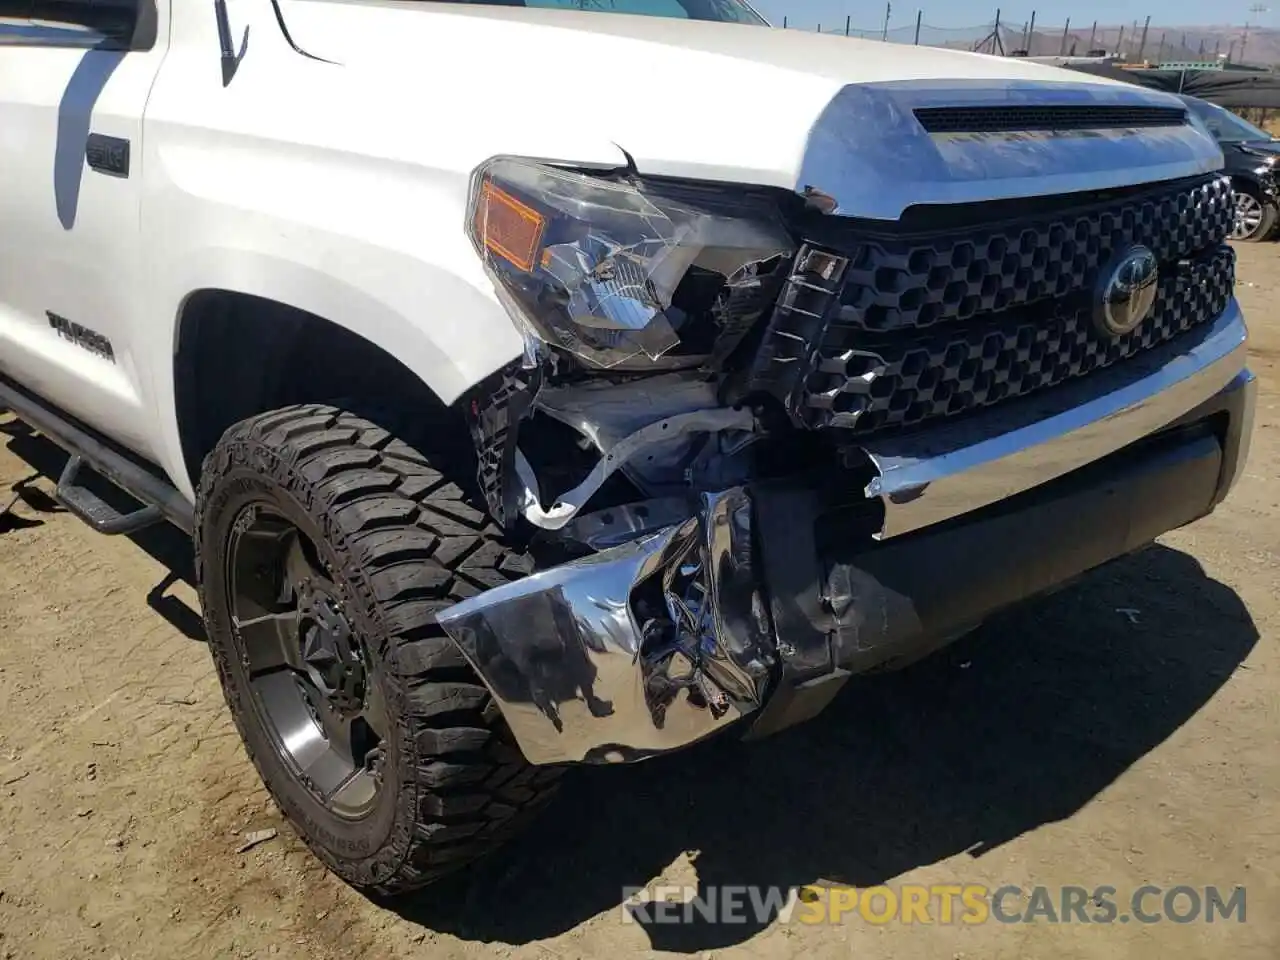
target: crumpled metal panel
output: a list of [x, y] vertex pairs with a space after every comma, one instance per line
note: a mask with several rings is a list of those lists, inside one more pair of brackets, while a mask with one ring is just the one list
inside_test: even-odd
[[760, 707], [774, 668], [775, 642], [752, 559], [750, 498], [744, 489], [736, 488], [702, 496], [697, 511], [685, 523], [491, 590], [449, 608], [437, 618], [491, 690], [522, 751], [531, 763], [631, 761], [694, 743]]

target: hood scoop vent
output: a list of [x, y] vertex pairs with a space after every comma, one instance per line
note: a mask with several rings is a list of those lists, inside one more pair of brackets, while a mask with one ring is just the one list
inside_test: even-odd
[[1127, 105], [1002, 105], [998, 106], [920, 107], [913, 111], [918, 122], [931, 134], [1045, 132], [1161, 127], [1178, 127], [1187, 123], [1187, 111], [1182, 107]]

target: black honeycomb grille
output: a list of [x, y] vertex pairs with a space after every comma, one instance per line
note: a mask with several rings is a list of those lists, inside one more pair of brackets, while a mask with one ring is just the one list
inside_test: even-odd
[[1062, 105], [1010, 106], [1002, 105], [982, 107], [940, 107], [918, 108], [913, 113], [928, 133], [957, 133], [1094, 130], [1180, 126], [1187, 122], [1186, 109], [1178, 107], [1105, 105]]
[[[1033, 392], [1120, 361], [1222, 313], [1234, 287], [1234, 256], [1225, 244], [1234, 213], [1229, 179], [1214, 173], [1200, 178], [1091, 194], [971, 207], [936, 207], [869, 237], [867, 224], [840, 218], [818, 218], [802, 227], [809, 241], [798, 254], [735, 396], [770, 395], [782, 403], [795, 427], [837, 427], [858, 434], [916, 425]], [[1151, 249], [1159, 262], [1160, 284], [1153, 312], [1138, 329], [1116, 340], [1094, 330], [1092, 315], [1100, 272], [1138, 243]]]
[[872, 332], [933, 325], [1057, 297], [1093, 283], [1098, 269], [1116, 253], [1136, 243], [1148, 246], [1163, 263], [1215, 246], [1228, 236], [1235, 214], [1229, 177], [1215, 176], [1195, 182], [1169, 185], [1114, 203], [984, 229], [959, 231], [943, 236], [868, 239], [842, 247], [850, 257], [835, 323]]
[[1217, 317], [1228, 305], [1234, 286], [1234, 253], [1224, 244], [1191, 261], [1183, 261], [1161, 278], [1156, 304], [1150, 316], [1132, 332], [1115, 339], [1094, 328], [1090, 297], [1078, 295], [1006, 312], [982, 322], [895, 336], [852, 336], [846, 327], [841, 339], [826, 339], [815, 367], [805, 381], [806, 402], [812, 414], [831, 425], [848, 427], [853, 435], [864, 435], [890, 427], [909, 427], [934, 418], [952, 416], [1041, 390], [1121, 361]]

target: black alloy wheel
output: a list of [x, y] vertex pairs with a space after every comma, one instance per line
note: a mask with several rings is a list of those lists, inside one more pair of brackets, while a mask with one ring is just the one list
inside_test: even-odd
[[324, 805], [343, 818], [357, 819], [371, 812], [381, 783], [382, 747], [389, 721], [385, 702], [369, 668], [369, 653], [355, 633], [345, 613], [346, 598], [319, 561], [314, 545], [286, 518], [264, 503], [245, 506], [234, 522], [229, 543], [226, 579], [234, 631], [246, 669], [253, 703], [276, 746], [300, 782]]

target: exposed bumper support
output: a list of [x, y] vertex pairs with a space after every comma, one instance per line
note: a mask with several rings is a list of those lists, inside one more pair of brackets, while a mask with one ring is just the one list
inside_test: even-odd
[[1255, 396], [1254, 378], [1244, 367], [1245, 326], [1236, 304], [1189, 347], [1151, 352], [1128, 364], [1123, 378], [1108, 373], [1089, 378], [1087, 399], [1069, 387], [1053, 391], [1053, 401], [1016, 404], [1026, 415], [999, 410], [944, 431], [876, 450], [888, 540], [876, 543], [838, 519], [850, 505], [867, 507], [856, 489], [835, 504], [803, 480], [763, 483], [700, 497], [688, 521], [473, 597], [438, 617], [494, 694], [522, 750], [532, 763], [630, 761], [691, 744], [753, 713], [756, 734], [781, 729], [819, 712], [850, 675], [932, 650], [1002, 607], [1055, 587], [1212, 510], [1238, 477], [1247, 453]]
[[1241, 311], [1235, 299], [1215, 322], [1186, 337], [1148, 351], [1123, 364], [1050, 391], [1043, 399], [1032, 397], [937, 430], [871, 440], [863, 446], [879, 472], [865, 492], [885, 503], [881, 539], [896, 537], [978, 509], [1030, 489], [1104, 457], [1169, 424], [1226, 387], [1245, 366], [1247, 332]]

